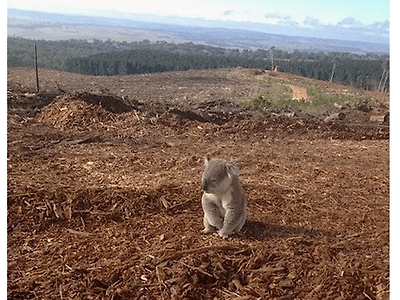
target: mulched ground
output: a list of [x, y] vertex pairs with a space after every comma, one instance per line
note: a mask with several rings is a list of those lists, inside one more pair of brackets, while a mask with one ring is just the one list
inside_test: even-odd
[[[384, 126], [351, 122], [324, 123], [318, 115], [306, 115], [288, 110], [270, 111], [243, 109], [237, 106], [237, 100], [258, 91], [260, 83], [250, 77], [255, 71], [242, 69], [197, 71], [120, 77], [94, 77], [47, 70], [42, 72], [42, 93], [34, 94], [35, 82], [25, 75], [30, 69], [8, 69], [7, 164], [7, 297], [13, 299], [389, 299], [389, 129]], [[224, 240], [216, 235], [203, 235], [200, 184], [203, 156], [207, 154], [236, 161], [241, 169], [241, 180], [249, 200], [247, 221], [242, 232]]]

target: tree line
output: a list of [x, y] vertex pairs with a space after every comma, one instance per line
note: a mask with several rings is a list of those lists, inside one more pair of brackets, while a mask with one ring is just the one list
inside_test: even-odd
[[336, 59], [332, 61], [328, 60], [320, 61], [278, 61], [277, 63], [279, 71], [291, 73], [311, 78], [327, 81], [331, 81], [353, 86], [364, 89], [375, 90], [379, 88], [383, 90], [382, 84], [386, 77], [385, 89], [389, 90], [389, 60], [364, 60], [342, 59]]
[[56, 41], [34, 40], [7, 37], [7, 66], [33, 66], [33, 45], [36, 44], [38, 49], [38, 68], [49, 68], [95, 75], [111, 75], [149, 73], [186, 70], [236, 67], [266, 69], [276, 68], [280, 71], [323, 80], [329, 80], [366, 89], [384, 89], [389, 90], [389, 55], [379, 55], [371, 52], [363, 54], [344, 52], [301, 52], [297, 50], [289, 52], [272, 47], [268, 49], [247, 50], [231, 49], [191, 43], [168, 43], [164, 41], [153, 43], [147, 40], [136, 42], [126, 42], [91, 40], [66, 40]]
[[66, 64], [66, 70], [72, 72], [77, 72], [95, 75], [124, 75], [173, 71], [184, 71], [198, 69], [209, 69], [235, 67], [256, 68], [261, 68], [265, 69], [270, 68], [270, 62], [262, 59], [248, 59], [236, 56], [215, 56], [207, 53], [201, 54], [180, 54], [157, 50], [132, 50], [128, 51], [103, 53], [93, 55], [86, 57], [76, 57], [67, 59]]

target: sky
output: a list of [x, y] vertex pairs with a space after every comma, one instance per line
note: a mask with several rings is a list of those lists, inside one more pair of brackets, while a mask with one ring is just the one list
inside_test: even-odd
[[113, 10], [128, 13], [141, 13], [155, 14], [163, 16], [176, 16], [214, 20], [245, 22], [253, 22], [273, 24], [289, 24], [308, 27], [322, 25], [347, 26], [365, 26], [389, 21], [389, 8], [390, 0], [337, 0], [333, 1], [319, 0], [304, 0], [300, 1], [286, 0], [170, 0], [153, 0], [137, 1], [115, 0], [109, 1], [55, 0], [7, 0], [7, 8], [13, 8], [63, 13], [86, 12]]

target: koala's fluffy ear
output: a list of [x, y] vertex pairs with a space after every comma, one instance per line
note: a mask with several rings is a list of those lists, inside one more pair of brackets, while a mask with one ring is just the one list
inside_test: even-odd
[[206, 167], [209, 163], [211, 159], [211, 157], [207, 154], [204, 158], [204, 164]]
[[238, 176], [239, 174], [239, 169], [236, 163], [232, 161], [230, 161], [226, 166], [227, 171], [229, 175], [234, 175]]

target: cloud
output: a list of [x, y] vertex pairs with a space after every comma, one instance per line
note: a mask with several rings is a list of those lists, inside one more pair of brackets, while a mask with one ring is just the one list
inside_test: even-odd
[[372, 24], [366, 25], [360, 26], [362, 27], [351, 28], [349, 29], [357, 30], [361, 33], [371, 36], [380, 37], [389, 40], [390, 36], [390, 22], [387, 20], [383, 22], [377, 22]]
[[334, 30], [337, 32], [341, 32], [345, 34], [350, 34], [354, 36], [374, 36], [383, 39], [389, 40], [390, 34], [390, 22], [387, 20], [382, 22], [378, 22], [371, 24], [366, 25], [352, 17], [347, 17], [339, 22], [335, 25], [330, 26], [330, 30]]
[[344, 19], [337, 23], [337, 26], [344, 27], [359, 27], [364, 25], [359, 21], [351, 17], [348, 17]]
[[299, 23], [292, 19], [293, 18], [289, 15], [287, 15], [283, 17], [279, 22], [280, 25], [289, 26], [299, 26]]
[[371, 30], [378, 30], [386, 33], [389, 34], [390, 30], [390, 23], [387, 19], [386, 21], [373, 23], [374, 24], [366, 25], [365, 27]]
[[294, 15], [277, 11], [273, 12], [265, 12], [260, 15], [259, 22], [268, 28], [268, 26], [272, 26], [274, 32], [283, 32], [288, 35], [309, 36], [342, 40], [342, 39], [349, 40], [364, 41], [382, 43], [386, 43], [389, 41], [390, 33], [390, 25], [389, 21], [379, 22], [367, 25], [352, 17], [347, 17], [336, 23], [327, 22], [321, 17], [317, 16], [310, 16]]
[[287, 26], [298, 26], [299, 24], [298, 22], [294, 21], [290, 15], [285, 15], [285, 16], [277, 12], [273, 13], [268, 13], [264, 14], [264, 18], [268, 21], [266, 22], [271, 22], [277, 24]]
[[312, 17], [305, 17], [307, 18], [303, 21], [303, 25], [307, 26], [308, 27], [321, 27], [326, 26], [317, 19]]
[[227, 10], [222, 13], [222, 14], [226, 16], [232, 15], [234, 12], [233, 10]]
[[352, 17], [345, 18], [335, 24], [329, 23], [324, 23], [323, 20], [316, 17], [307, 16], [301, 21], [296, 20], [290, 15], [285, 15], [278, 13], [269, 13], [263, 15], [266, 22], [276, 26], [281, 26], [293, 34], [297, 35], [312, 36], [321, 38], [342, 39], [362, 41], [372, 41], [386, 43], [389, 41], [390, 33], [390, 23], [388, 20], [367, 25]]
[[265, 15], [264, 13], [264, 18], [269, 19], [280, 19], [283, 17], [278, 13], [266, 13]]

